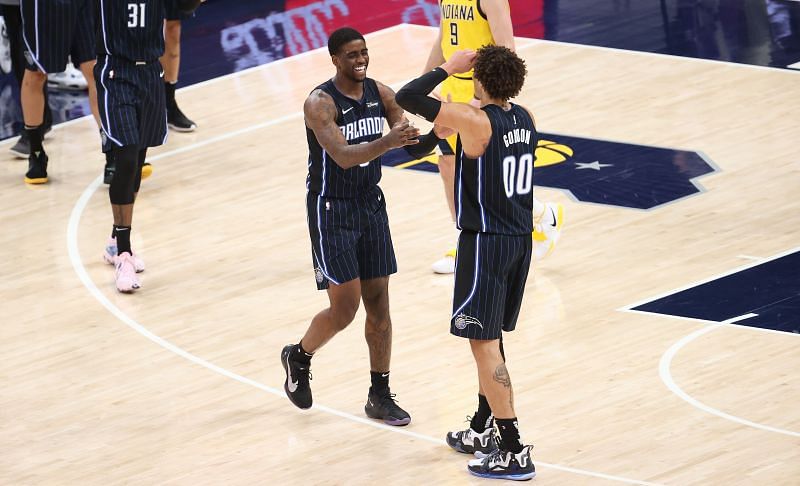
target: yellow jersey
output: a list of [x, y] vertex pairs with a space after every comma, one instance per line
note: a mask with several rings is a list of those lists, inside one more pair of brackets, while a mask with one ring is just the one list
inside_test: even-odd
[[[471, 49], [476, 50], [486, 45], [495, 44], [487, 17], [480, 7], [480, 0], [440, 0], [441, 26], [442, 37], [441, 42], [441, 48], [445, 61], [455, 52], [463, 49]], [[472, 71], [454, 77], [463, 79], [471, 79]]]

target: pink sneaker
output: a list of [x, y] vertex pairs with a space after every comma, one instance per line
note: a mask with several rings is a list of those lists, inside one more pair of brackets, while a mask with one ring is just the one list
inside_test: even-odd
[[140, 288], [141, 286], [140, 282], [136, 274], [134, 264], [133, 258], [130, 253], [125, 252], [116, 257], [115, 268], [115, 281], [117, 289], [121, 292], [128, 293]]
[[[117, 257], [117, 247], [116, 238], [109, 238], [106, 245], [105, 250], [103, 254], [103, 260], [109, 264], [114, 265]], [[145, 269], [145, 265], [142, 259], [137, 256], [138, 255], [133, 254], [133, 258], [134, 266], [136, 273], [142, 273]]]

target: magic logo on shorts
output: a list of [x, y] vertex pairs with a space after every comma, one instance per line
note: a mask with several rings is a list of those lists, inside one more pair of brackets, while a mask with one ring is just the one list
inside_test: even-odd
[[457, 329], [462, 330], [466, 328], [467, 326], [472, 324], [477, 326], [483, 329], [483, 325], [478, 319], [467, 315], [462, 313], [455, 317], [454, 321], [454, 325]]
[[[703, 188], [694, 179], [716, 171], [712, 162], [698, 152], [544, 133], [541, 132], [535, 155], [534, 185], [563, 189], [578, 201], [647, 210], [693, 195], [703, 192]], [[404, 150], [398, 149], [383, 155], [383, 165], [424, 171], [437, 172], [437, 156], [432, 155], [419, 160], [412, 160]]]

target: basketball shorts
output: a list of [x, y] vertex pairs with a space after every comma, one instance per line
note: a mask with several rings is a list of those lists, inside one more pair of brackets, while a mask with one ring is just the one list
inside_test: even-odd
[[[446, 101], [449, 94], [452, 102], [468, 103], [474, 96], [474, 85], [472, 79], [465, 79], [457, 78], [453, 76], [449, 76], [441, 85], [441, 100]], [[439, 142], [439, 147], [443, 155], [451, 155], [455, 154], [457, 134], [455, 134]]]
[[139, 64], [109, 56], [100, 56], [94, 70], [97, 90], [98, 104], [103, 136], [103, 151], [107, 152], [112, 148], [132, 145], [143, 148], [161, 145], [166, 142], [167, 130], [165, 92], [162, 69], [158, 59], [144, 64]]
[[94, 12], [92, 0], [62, 0], [58, 1], [36, 0], [20, 0], [20, 10], [23, 21], [23, 36], [27, 69], [47, 73], [57, 73], [65, 70], [69, 56], [76, 67], [85, 62], [94, 60], [96, 56], [95, 47]]
[[193, 17], [195, 15], [192, 13], [186, 13], [182, 12], [178, 9], [176, 0], [164, 0], [165, 12], [165, 19], [169, 21], [178, 20], [185, 20]]
[[518, 236], [479, 233], [463, 230], [459, 238], [455, 271], [454, 296], [450, 332], [457, 336], [473, 339], [491, 340], [500, 338], [502, 331], [511, 331], [515, 329], [530, 265], [532, 246], [532, 238], [530, 234]]
[[318, 290], [327, 289], [330, 283], [338, 285], [357, 278], [364, 280], [391, 275], [397, 271], [397, 265], [389, 227], [385, 201], [382, 191], [377, 186], [362, 197], [351, 199], [327, 198], [310, 191], [307, 194], [307, 212], [312, 251], [312, 260]]

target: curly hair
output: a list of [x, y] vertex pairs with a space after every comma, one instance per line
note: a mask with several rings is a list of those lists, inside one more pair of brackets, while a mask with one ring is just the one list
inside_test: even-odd
[[331, 56], [337, 55], [342, 46], [354, 40], [365, 40], [362, 34], [356, 30], [349, 27], [343, 27], [332, 32], [328, 40], [328, 49]]
[[510, 99], [518, 95], [524, 83], [527, 72], [525, 62], [512, 51], [506, 47], [494, 45], [488, 45], [478, 49], [474, 67], [474, 77], [480, 82], [487, 94], [493, 98], [504, 100]]

